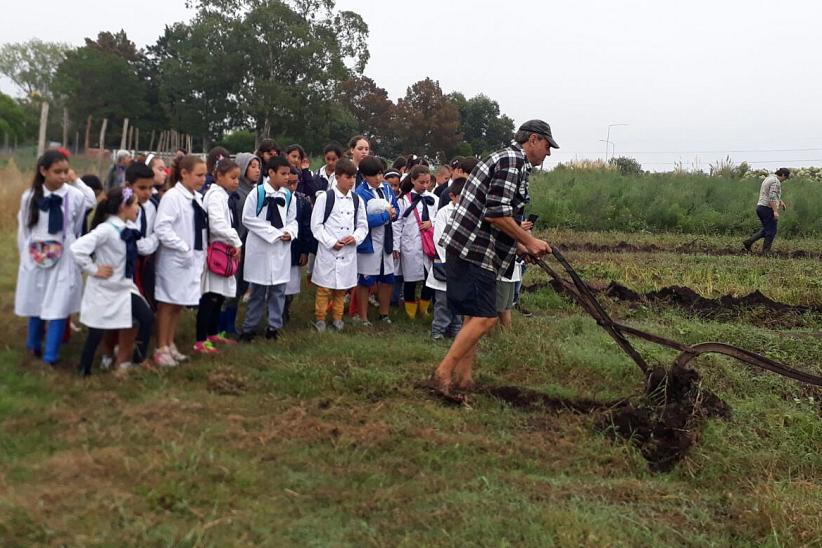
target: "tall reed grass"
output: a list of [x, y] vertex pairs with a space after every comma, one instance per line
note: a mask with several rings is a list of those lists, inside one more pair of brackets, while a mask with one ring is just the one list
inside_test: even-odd
[[[605, 230], [694, 233], [707, 234], [747, 235], [760, 225], [754, 211], [761, 181], [756, 179], [735, 179], [692, 174], [647, 174], [637, 177], [624, 177], [613, 171], [558, 170], [531, 177], [532, 212], [538, 214], [545, 225], [553, 227], [599, 231]], [[798, 178], [788, 180], [783, 186], [783, 198], [789, 209], [782, 215], [779, 226], [780, 236], [809, 237], [822, 236], [822, 184]]]

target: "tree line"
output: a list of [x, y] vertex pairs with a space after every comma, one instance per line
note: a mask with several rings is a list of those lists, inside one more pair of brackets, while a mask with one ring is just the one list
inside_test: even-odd
[[[404, 97], [392, 102], [385, 89], [363, 74], [369, 58], [367, 25], [358, 13], [338, 10], [333, 0], [194, 0], [194, 19], [169, 25], [154, 44], [140, 50], [124, 33], [103, 31], [80, 47], [34, 40], [0, 47], [0, 72], [17, 85], [23, 97], [16, 99], [0, 94], [0, 134], [22, 143], [36, 136], [41, 101], [49, 101], [53, 112], [64, 111], [71, 131], [63, 128], [64, 120], [53, 116], [47, 131], [51, 139], [88, 133], [87, 124], [108, 120], [107, 140], [97, 146], [117, 146], [121, 141], [124, 117], [144, 135], [171, 129], [194, 137], [195, 148], [206, 148], [218, 143], [236, 150], [250, 150], [259, 139], [270, 136], [282, 144], [300, 143], [310, 152], [319, 152], [326, 143], [360, 133], [367, 135], [378, 154], [388, 156], [411, 153], [444, 159], [456, 155], [483, 155], [508, 142], [514, 130], [513, 119], [501, 113], [497, 102], [483, 94], [468, 98], [460, 92], [444, 93], [438, 82], [428, 78], [410, 85]], [[140, 142], [148, 147], [148, 137]]]

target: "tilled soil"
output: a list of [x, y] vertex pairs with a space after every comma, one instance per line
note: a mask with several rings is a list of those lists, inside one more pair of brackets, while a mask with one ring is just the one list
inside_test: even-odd
[[[745, 251], [742, 247], [736, 248], [715, 248], [698, 241], [672, 247], [661, 247], [654, 244], [633, 244], [623, 241], [613, 244], [599, 244], [587, 242], [582, 243], [576, 242], [563, 243], [560, 248], [564, 251], [578, 251], [600, 253], [660, 253], [665, 252], [672, 253], [695, 254], [718, 256], [743, 256], [755, 254]], [[801, 250], [787, 251], [773, 250], [768, 255], [772, 257], [784, 259], [822, 259], [822, 253]]]
[[660, 472], [670, 471], [688, 452], [699, 441], [705, 420], [709, 418], [729, 418], [731, 413], [730, 407], [712, 392], [702, 387], [700, 376], [695, 370], [675, 367], [669, 370], [659, 368], [653, 371], [648, 379], [645, 395], [637, 401], [606, 413], [597, 423], [598, 429], [615, 438], [630, 440], [641, 452], [652, 470]]
[[716, 395], [702, 387], [699, 375], [695, 370], [684, 368], [658, 368], [650, 374], [645, 393], [638, 398], [607, 402], [585, 399], [569, 399], [553, 397], [537, 391], [511, 386], [484, 386], [477, 388], [481, 392], [493, 396], [515, 407], [532, 411], [539, 410], [566, 411], [597, 415], [595, 422], [597, 430], [615, 439], [628, 441], [637, 447], [649, 464], [650, 469], [657, 472], [668, 472], [686, 456], [692, 447], [699, 441], [705, 420], [709, 418], [728, 418], [731, 412], [730, 407]]
[[[631, 303], [659, 304], [679, 307], [704, 319], [729, 319], [743, 312], [756, 312], [759, 317], [751, 320], [754, 325], [782, 326], [787, 328], [803, 326], [806, 322], [805, 316], [809, 314], [818, 315], [822, 314], [822, 305], [813, 305], [807, 306], [791, 305], [772, 300], [758, 290], [741, 297], [727, 295], [714, 299], [703, 297], [691, 288], [684, 286], [670, 286], [646, 293], [640, 293], [616, 282], [612, 282], [607, 288], [588, 286], [596, 293], [602, 294], [616, 301]], [[538, 291], [550, 285], [556, 292], [563, 293], [564, 287], [552, 279], [551, 282], [534, 284], [523, 288], [526, 293]]]

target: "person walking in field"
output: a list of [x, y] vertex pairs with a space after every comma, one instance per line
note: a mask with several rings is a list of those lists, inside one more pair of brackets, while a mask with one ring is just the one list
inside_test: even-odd
[[753, 244], [760, 239], [764, 239], [762, 250], [763, 255], [769, 253], [777, 232], [780, 209], [785, 210], [786, 205], [782, 198], [782, 183], [790, 177], [790, 170], [786, 168], [780, 168], [773, 174], [766, 177], [762, 182], [756, 212], [762, 225], [761, 229], [744, 241], [743, 245], [748, 252], [752, 251]]
[[428, 386], [449, 400], [465, 401], [460, 392], [473, 389], [473, 368], [477, 346], [481, 338], [497, 325], [496, 289], [497, 277], [512, 275], [516, 255], [539, 257], [551, 253], [551, 246], [522, 228], [515, 219], [523, 214], [525, 206], [530, 201], [528, 179], [533, 166], [540, 166], [552, 148], [559, 148], [547, 123], [540, 120], [531, 120], [522, 125], [515, 135], [514, 141], [509, 147], [494, 153], [472, 171], [462, 191], [451, 223], [441, 241], [446, 253], [447, 299], [455, 314], [464, 315], [464, 325], [429, 381]]

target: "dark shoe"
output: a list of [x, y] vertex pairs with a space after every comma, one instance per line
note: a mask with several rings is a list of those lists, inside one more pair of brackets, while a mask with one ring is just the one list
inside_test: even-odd
[[268, 328], [266, 331], [265, 338], [268, 340], [277, 340], [278, 338], [278, 329]]
[[251, 342], [255, 339], [256, 335], [254, 332], [248, 332], [246, 333], [242, 333], [239, 335], [237, 340], [240, 342]]
[[750, 240], [746, 240], [744, 241], [743, 242], [743, 246], [746, 251], [750, 253], [751, 251], [752, 253], [752, 248], [753, 242], [749, 241]]
[[533, 317], [534, 314], [526, 308], [524, 307], [519, 303], [517, 303], [514, 308], [524, 317], [529, 317], [527, 318]]

